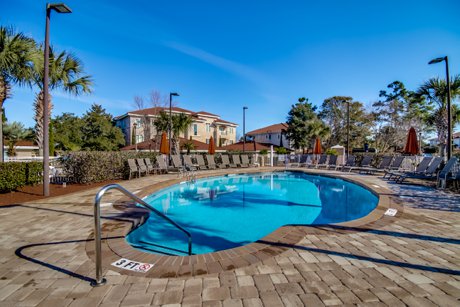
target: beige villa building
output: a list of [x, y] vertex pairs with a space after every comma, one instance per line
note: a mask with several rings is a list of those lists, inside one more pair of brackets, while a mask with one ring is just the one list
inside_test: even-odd
[[[195, 112], [177, 107], [172, 107], [172, 115], [182, 113], [191, 116], [193, 122], [187, 131], [179, 136], [186, 139], [190, 139], [199, 141], [208, 144], [212, 135], [214, 139], [216, 146], [224, 146], [236, 143], [236, 132], [237, 124], [221, 119], [219, 115], [203, 111]], [[132, 136], [135, 135], [136, 143], [143, 142], [154, 138], [161, 133], [156, 131], [154, 124], [155, 119], [161, 111], [169, 112], [169, 108], [158, 107], [149, 108], [127, 112], [127, 113], [114, 118], [116, 126], [122, 129], [126, 141], [126, 145], [132, 145]]]

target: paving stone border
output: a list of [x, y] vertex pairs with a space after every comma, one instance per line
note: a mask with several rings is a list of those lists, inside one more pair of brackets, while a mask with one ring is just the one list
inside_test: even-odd
[[[141, 223], [149, 214], [148, 210], [136, 206], [132, 201], [128, 201], [123, 196], [112, 205], [121, 212], [118, 220], [104, 221], [102, 227], [103, 239], [102, 243], [103, 267], [126, 275], [162, 278], [184, 277], [218, 273], [245, 267], [261, 262], [283, 253], [288, 250], [288, 246], [297, 244], [308, 234], [315, 233], [310, 227], [294, 226], [284, 226], [255, 242], [235, 248], [211, 253], [188, 256], [171, 256], [147, 253], [137, 250], [126, 242], [125, 237], [133, 227]], [[371, 185], [363, 178], [336, 172], [320, 173], [316, 170], [294, 169], [287, 170], [343, 179], [366, 188], [379, 197], [379, 202], [376, 208], [365, 217], [335, 225], [352, 228], [365, 225], [382, 219], [384, 212], [390, 207], [398, 209], [398, 217], [403, 213], [403, 207], [391, 201], [392, 192], [387, 188], [377, 185]], [[155, 266], [145, 274], [116, 268], [110, 264], [122, 258], [144, 263], [151, 263]], [[136, 195], [142, 198], [174, 184], [180, 183], [184, 178], [179, 178], [158, 183], [144, 188]], [[239, 173], [259, 173], [267, 170], [253, 168], [255, 169], [228, 169], [223, 172], [208, 171], [199, 173], [197, 178], [202, 178]], [[86, 245], [86, 250], [89, 257], [94, 260], [94, 243], [89, 241]], [[395, 219], [385, 219], [377, 225], [381, 227]], [[275, 168], [268, 171], [284, 171], [286, 168]], [[89, 239], [94, 238], [94, 234], [90, 233]]]

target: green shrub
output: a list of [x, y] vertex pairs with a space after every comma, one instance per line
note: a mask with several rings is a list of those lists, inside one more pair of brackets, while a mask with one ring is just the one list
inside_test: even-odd
[[278, 154], [287, 154], [287, 149], [283, 147], [278, 147], [276, 148], [275, 149], [275, 153]]
[[0, 163], [0, 193], [4, 193], [12, 191], [27, 185], [33, 185], [42, 182], [42, 176], [43, 164], [40, 162], [7, 162], [5, 163]]
[[264, 155], [268, 154], [268, 150], [267, 149], [263, 149], [259, 151], [259, 154]]
[[338, 154], [338, 152], [334, 149], [327, 149], [325, 153], [325, 154], [329, 155], [333, 155], [337, 156]]
[[109, 152], [93, 151], [87, 151], [83, 152], [72, 152], [60, 158], [60, 162], [66, 174], [73, 177], [75, 183], [81, 183], [85, 184], [110, 180], [118, 180], [127, 178], [129, 168], [127, 164], [127, 159], [138, 158], [151, 158], [153, 164], [155, 161], [156, 154], [152, 152], [118, 151]]

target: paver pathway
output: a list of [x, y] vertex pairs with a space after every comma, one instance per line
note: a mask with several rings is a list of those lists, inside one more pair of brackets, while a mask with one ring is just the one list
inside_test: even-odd
[[[23, 204], [0, 207], [0, 306], [146, 306], [150, 305], [219, 306], [319, 306], [348, 305], [371, 306], [460, 306], [460, 215], [457, 198], [443, 204], [445, 197], [435, 191], [428, 191], [407, 187], [390, 187], [404, 196], [393, 200], [404, 205], [404, 213], [395, 217], [385, 217], [378, 221], [358, 228], [344, 227], [302, 227], [306, 235], [298, 244], [287, 246], [288, 250], [263, 262], [217, 274], [211, 274], [185, 278], [172, 278], [154, 279], [125, 275], [112, 271], [106, 273], [108, 284], [94, 289], [88, 281], [94, 277], [94, 263], [87, 256], [85, 246], [93, 227], [92, 206], [96, 190]], [[176, 175], [161, 175], [132, 180], [121, 184], [132, 191], [154, 183], [174, 178]], [[111, 211], [110, 203], [121, 196], [115, 192], [104, 198], [103, 215]], [[381, 180], [373, 176], [365, 176], [370, 184], [386, 185]]]

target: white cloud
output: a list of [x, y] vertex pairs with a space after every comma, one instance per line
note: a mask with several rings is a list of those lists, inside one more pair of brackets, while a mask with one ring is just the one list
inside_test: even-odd
[[187, 55], [193, 57], [226, 71], [234, 74], [255, 83], [260, 85], [268, 82], [267, 76], [252, 68], [242, 64], [232, 61], [210, 53], [201, 49], [191, 46], [175, 42], [164, 42], [163, 45]]

